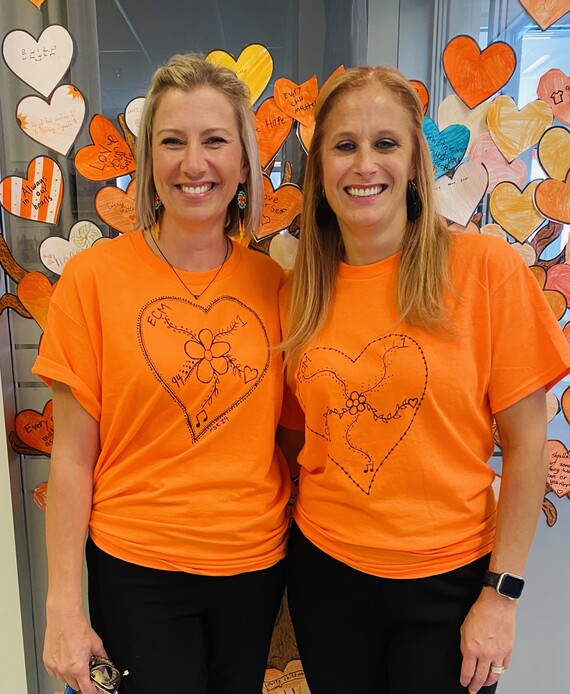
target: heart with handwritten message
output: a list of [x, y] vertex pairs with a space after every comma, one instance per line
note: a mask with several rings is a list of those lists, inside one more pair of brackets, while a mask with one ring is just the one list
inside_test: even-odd
[[435, 184], [436, 199], [439, 213], [446, 218], [463, 226], [467, 225], [484, 195], [488, 185], [488, 174], [486, 168], [481, 163], [465, 162], [456, 169], [452, 178], [445, 176], [438, 179]]
[[469, 131], [465, 126], [457, 124], [451, 125], [440, 132], [437, 126], [432, 119], [426, 116], [423, 120], [423, 131], [429, 146], [435, 171], [434, 174], [436, 179], [442, 176], [456, 167], [462, 160], [465, 154], [469, 140]]
[[469, 108], [474, 108], [505, 86], [513, 74], [516, 66], [516, 55], [511, 46], [504, 42], [498, 41], [492, 43], [482, 51], [475, 40], [471, 37], [466, 35], [459, 35], [448, 42], [443, 52], [443, 65], [445, 73], [451, 85], [456, 93]]
[[137, 230], [135, 204], [136, 188], [136, 178], [129, 183], [126, 192], [115, 186], [105, 186], [98, 191], [95, 197], [95, 207], [98, 214], [104, 222], [121, 233], [131, 232]]
[[214, 50], [207, 54], [206, 60], [212, 64], [228, 68], [234, 72], [250, 89], [250, 101], [252, 105], [258, 100], [269, 83], [273, 72], [273, 59], [267, 48], [260, 44], [250, 44], [243, 49], [236, 61], [231, 54], [221, 50]]
[[537, 187], [534, 196], [534, 201], [537, 208], [544, 217], [565, 224], [570, 224], [570, 171], [563, 182], [553, 179], [547, 179], [540, 182]]
[[309, 694], [309, 689], [305, 677], [301, 662], [298, 658], [294, 660], [289, 661], [283, 670], [272, 667], [266, 670], [263, 688], [265, 692], [271, 692], [271, 694]]
[[569, 0], [519, 0], [526, 11], [543, 31], [547, 29], [565, 14], [570, 11], [570, 4]]
[[513, 99], [508, 96], [502, 95], [495, 98], [487, 113], [487, 123], [490, 135], [501, 152], [510, 163], [520, 154], [536, 144], [548, 127], [552, 125], [553, 115], [551, 108], [541, 100], [537, 99], [527, 104], [519, 111]]
[[45, 156], [39, 156], [32, 160], [28, 166], [27, 177], [9, 176], [0, 181], [0, 203], [5, 210], [16, 216], [33, 221], [51, 224], [56, 224], [59, 217], [64, 190], [64, 184], [60, 167], [53, 159]]
[[255, 115], [255, 119], [256, 135], [259, 149], [260, 161], [262, 168], [267, 167], [282, 146], [292, 127], [293, 119], [281, 110], [272, 96], [261, 103]]
[[427, 113], [429, 102], [429, 93], [424, 83], [420, 81], [416, 80], [411, 80], [410, 82], [415, 88], [421, 103], [422, 107], [422, 111], [424, 115]]
[[17, 122], [21, 129], [31, 138], [37, 142], [56, 151], [65, 156], [71, 148], [84, 122], [86, 109], [83, 95], [72, 85], [62, 85], [55, 90], [49, 102], [39, 97], [33, 96], [26, 97], [19, 102], [17, 108]]
[[47, 269], [56, 274], [61, 275], [62, 271], [69, 259], [83, 250], [93, 245], [97, 240], [102, 238], [102, 232], [94, 223], [88, 220], [80, 220], [73, 225], [69, 233], [69, 238], [67, 239], [56, 236], [51, 236], [42, 241], [39, 252], [41, 261]]
[[570, 131], [566, 128], [562, 126], [555, 126], [548, 129], [543, 135], [538, 143], [537, 152], [538, 159], [543, 169], [549, 177], [561, 181], [565, 179], [570, 169]]
[[135, 137], [138, 137], [139, 133], [140, 123], [146, 99], [145, 97], [137, 97], [129, 102], [126, 107], [124, 113], [126, 126]]
[[290, 183], [283, 184], [276, 189], [273, 187], [270, 177], [263, 174], [264, 202], [262, 221], [256, 240], [266, 238], [280, 231], [287, 229], [294, 219], [301, 211], [303, 195], [301, 190], [297, 185]]
[[292, 118], [305, 125], [311, 125], [314, 121], [314, 108], [318, 94], [318, 84], [316, 75], [313, 75], [310, 79], [299, 85], [286, 78], [281, 78], [276, 81], [274, 87], [274, 96], [276, 103], [282, 111]]
[[496, 186], [490, 198], [490, 211], [495, 221], [499, 224], [510, 234], [523, 244], [545, 221], [544, 217], [536, 207], [534, 203], [534, 194], [540, 181], [532, 181], [522, 190], [513, 183], [505, 182]]
[[500, 183], [508, 181], [515, 184], [520, 187], [524, 186], [528, 173], [526, 165], [522, 159], [516, 159], [509, 163], [497, 147], [490, 134], [486, 132], [474, 143], [469, 156], [469, 161], [482, 163], [486, 167], [489, 177], [489, 182], [487, 190], [487, 194], [491, 194], [496, 186]]
[[20, 440], [30, 447], [49, 455], [51, 452], [53, 441], [53, 405], [51, 399], [46, 404], [42, 413], [37, 412], [31, 409], [23, 410], [16, 415], [15, 422], [15, 431]]
[[564, 122], [570, 125], [570, 78], [560, 69], [554, 68], [549, 70], [540, 78], [537, 90], [537, 94], [540, 99], [550, 106], [554, 114], [555, 118]]
[[566, 495], [570, 495], [570, 453], [565, 444], [557, 440], [548, 440], [549, 452], [549, 461], [548, 484], [559, 498], [561, 498]]
[[96, 114], [92, 119], [89, 128], [90, 135], [93, 143], [79, 150], [75, 157], [75, 165], [80, 174], [89, 180], [103, 181], [134, 172], [136, 168], [135, 160], [131, 149], [112, 122], [100, 114]]
[[3, 42], [2, 50], [5, 61], [11, 71], [27, 84], [45, 96], [49, 96], [55, 87], [69, 69], [74, 53], [73, 39], [67, 29], [60, 25], [55, 24], [47, 27], [37, 40], [28, 32], [21, 30], [15, 30], [7, 34]]
[[32, 272], [25, 275], [19, 283], [17, 287], [17, 294], [19, 299], [41, 328], [45, 329], [47, 318], [48, 306], [56, 286], [57, 282], [52, 285], [46, 276], [40, 272]]
[[466, 154], [470, 153], [470, 149], [474, 143], [482, 134], [487, 132], [486, 114], [490, 106], [490, 102], [485, 102], [472, 109], [468, 108], [456, 94], [450, 94], [441, 103], [438, 110], [438, 126], [442, 130], [454, 124], [462, 125], [468, 128], [470, 133], [469, 142], [467, 146]]

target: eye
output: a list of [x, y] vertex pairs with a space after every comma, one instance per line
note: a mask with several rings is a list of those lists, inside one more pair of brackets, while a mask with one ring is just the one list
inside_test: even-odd
[[167, 147], [178, 147], [183, 145], [183, 143], [179, 138], [173, 137], [166, 137], [162, 139], [161, 144]]
[[356, 147], [356, 145], [351, 141], [342, 141], [335, 145], [335, 149], [341, 152], [352, 152]]
[[204, 144], [214, 147], [217, 147], [221, 145], [226, 143], [227, 141], [226, 139], [220, 136], [210, 136], [205, 140]]
[[379, 149], [384, 151], [388, 151], [397, 147], [398, 147], [398, 143], [393, 140], [386, 138], [382, 138], [376, 142], [375, 146]]

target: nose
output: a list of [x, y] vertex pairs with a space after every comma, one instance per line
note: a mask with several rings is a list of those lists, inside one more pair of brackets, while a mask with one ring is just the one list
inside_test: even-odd
[[376, 167], [375, 151], [371, 147], [365, 146], [360, 146], [357, 151], [354, 165], [356, 173], [365, 176], [369, 175], [375, 171]]
[[185, 146], [183, 159], [181, 165], [183, 173], [193, 178], [200, 176], [206, 170], [206, 162], [202, 148], [199, 144], [189, 143]]

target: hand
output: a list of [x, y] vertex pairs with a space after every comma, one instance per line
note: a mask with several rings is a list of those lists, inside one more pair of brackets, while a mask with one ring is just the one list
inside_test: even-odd
[[98, 694], [97, 690], [89, 677], [89, 656], [94, 655], [107, 656], [101, 640], [92, 628], [82, 611], [71, 613], [54, 612], [48, 613], [46, 633], [44, 643], [43, 660], [47, 671], [51, 676], [67, 683], [75, 690], [85, 694]]
[[491, 588], [484, 588], [468, 614], [461, 628], [461, 648], [463, 659], [460, 677], [461, 685], [468, 688], [469, 694], [476, 694], [482, 686], [489, 686], [498, 681], [501, 675], [491, 672], [491, 666], [502, 666], [507, 669], [510, 664], [514, 643], [516, 619], [516, 602], [498, 594]]

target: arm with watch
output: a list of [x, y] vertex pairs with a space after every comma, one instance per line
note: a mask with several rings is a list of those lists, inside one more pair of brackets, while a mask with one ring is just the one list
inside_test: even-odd
[[500, 497], [498, 502], [496, 535], [488, 572], [485, 576], [481, 593], [461, 627], [461, 648], [463, 659], [460, 681], [473, 694], [482, 687], [495, 683], [510, 663], [515, 639], [516, 609], [524, 587], [523, 574], [541, 509], [548, 468], [546, 426], [547, 422], [545, 389], [541, 388], [495, 415], [501, 443], [503, 463]]

